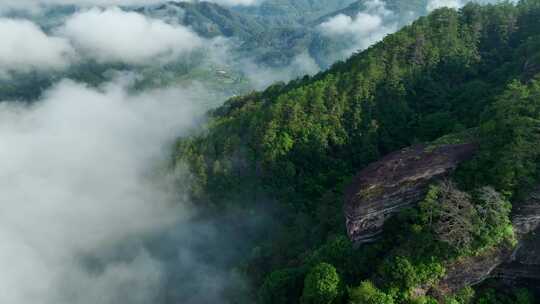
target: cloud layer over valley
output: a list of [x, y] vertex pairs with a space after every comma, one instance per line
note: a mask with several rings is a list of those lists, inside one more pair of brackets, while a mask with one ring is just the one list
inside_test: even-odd
[[380, 0], [370, 0], [365, 3], [366, 9], [360, 12], [356, 15], [352, 17], [344, 14], [339, 14], [320, 24], [319, 28], [323, 35], [337, 39], [349, 41], [349, 47], [344, 50], [340, 59], [344, 59], [352, 53], [356, 51], [365, 49], [374, 43], [381, 40], [385, 36], [397, 30], [398, 25], [395, 13], [387, 9], [384, 1]]
[[67, 39], [59, 37], [49, 36], [42, 31], [39, 27], [30, 21], [0, 18], [0, 35], [2, 38], [2, 44], [0, 47], [0, 73], [6, 73], [12, 71], [25, 71], [37, 69], [61, 69], [66, 67], [70, 62], [70, 58], [74, 56], [75, 51]]
[[[99, 6], [104, 7], [119, 6], [148, 5], [169, 2], [162, 0], [3, 0], [0, 4], [0, 11], [19, 10], [23, 10], [33, 12], [37, 12], [44, 8], [56, 5], [72, 5], [82, 7], [88, 7]], [[207, 1], [226, 6], [246, 6], [255, 5], [261, 2], [260, 0], [209, 0]], [[182, 2], [179, 0], [171, 0], [171, 2]]]
[[96, 8], [78, 13], [69, 18], [62, 27], [58, 29], [58, 33], [70, 39], [75, 46], [82, 54], [101, 62], [117, 61], [132, 64], [142, 64], [151, 59], [167, 59], [171, 60], [183, 53], [191, 51], [203, 44], [202, 39], [186, 27], [179, 25], [170, 25], [160, 20], [148, 18], [135, 12], [125, 12], [117, 8], [113, 8], [105, 10]]
[[[159, 174], [158, 166], [168, 154], [168, 144], [191, 125], [197, 115], [196, 102], [189, 97], [193, 92], [174, 89], [129, 95], [120, 83], [112, 83], [100, 89], [94, 89], [69, 81], [63, 81], [46, 93], [43, 99], [30, 106], [5, 102], [0, 104], [0, 190], [2, 194], [0, 201], [0, 262], [3, 270], [0, 276], [0, 302], [13, 304], [36, 303], [56, 304], [65, 303], [149, 303], [157, 298], [163, 273], [159, 262], [155, 260], [141, 247], [135, 246], [126, 257], [117, 260], [107, 257], [107, 248], [168, 228], [190, 214], [186, 203], [168, 188], [170, 176]], [[84, 257], [107, 261], [97, 266], [85, 266]]]

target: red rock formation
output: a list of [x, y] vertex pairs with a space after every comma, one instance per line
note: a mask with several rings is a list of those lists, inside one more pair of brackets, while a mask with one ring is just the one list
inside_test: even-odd
[[390, 154], [378, 161], [369, 165], [355, 177], [345, 193], [345, 205], [344, 209], [348, 234], [351, 240], [357, 244], [371, 241], [382, 232], [382, 227], [386, 219], [393, 214], [406, 207], [420, 201], [426, 193], [429, 185], [438, 179], [445, 177], [463, 161], [471, 158], [476, 150], [476, 146], [472, 144], [456, 144], [454, 145], [442, 145], [435, 147], [429, 147], [425, 145], [419, 145], [407, 148]]

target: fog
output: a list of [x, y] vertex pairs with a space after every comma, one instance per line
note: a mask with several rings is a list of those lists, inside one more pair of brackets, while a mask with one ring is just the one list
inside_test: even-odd
[[143, 64], [153, 59], [173, 60], [183, 53], [191, 51], [202, 45], [202, 39], [186, 27], [179, 25], [171, 25], [157, 19], [148, 18], [135, 12], [126, 12], [117, 8], [103, 9], [93, 8], [93, 9], [77, 13], [67, 19], [64, 25], [56, 30], [60, 35], [69, 38], [84, 57], [94, 59], [100, 62], [122, 62], [130, 64]]
[[351, 17], [343, 14], [339, 14], [324, 22], [319, 26], [320, 30], [324, 35], [349, 42], [349, 47], [343, 50], [341, 55], [342, 59], [347, 57], [357, 51], [362, 50], [379, 41], [387, 35], [397, 30], [398, 24], [396, 19], [397, 15], [386, 8], [386, 2], [379, 0], [370, 0], [365, 2], [366, 9], [360, 12], [355, 16]]
[[74, 50], [68, 40], [60, 37], [51, 37], [46, 34], [36, 25], [30, 21], [0, 18], [0, 37], [2, 37], [2, 45], [0, 48], [0, 75], [8, 73], [12, 71], [25, 71], [45, 69], [62, 69], [69, 65], [74, 54]]
[[[168, 2], [163, 0], [3, 0], [0, 4], [0, 11], [18, 10], [22, 10], [34, 13], [37, 13], [44, 8], [56, 5], [74, 5], [82, 7], [90, 7], [99, 6], [103, 7], [137, 5], [147, 5]], [[206, 0], [206, 1], [215, 3], [226, 6], [247, 6], [259, 4], [263, 0]], [[172, 0], [169, 2], [181, 2], [181, 0]], [[199, 0], [189, 0], [188, 2], [195, 2]]]
[[[104, 304], [113, 303], [150, 303], [159, 298], [164, 274], [162, 263], [153, 258], [138, 241], [164, 230], [181, 225], [191, 216], [191, 209], [183, 194], [173, 191], [175, 183], [182, 183], [182, 172], [168, 173], [164, 166], [170, 151], [172, 141], [192, 126], [201, 113], [196, 104], [203, 91], [179, 88], [153, 91], [132, 95], [126, 92], [125, 84], [118, 81], [95, 90], [65, 79], [47, 92], [43, 98], [30, 106], [13, 103], [0, 103], [0, 189], [0, 268], [0, 302], [16, 304], [37, 303], [51, 304], [74, 303]], [[115, 247], [128, 242], [130, 249], [127, 254], [115, 256]], [[85, 263], [85, 259], [94, 259], [97, 266]]]

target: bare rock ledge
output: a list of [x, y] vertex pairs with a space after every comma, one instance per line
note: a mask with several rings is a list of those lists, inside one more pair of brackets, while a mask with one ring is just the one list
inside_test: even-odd
[[416, 145], [390, 154], [378, 161], [369, 165], [359, 172], [345, 192], [345, 203], [344, 210], [349, 238], [357, 245], [363, 243], [374, 241], [381, 232], [385, 220], [395, 213], [422, 200], [427, 192], [429, 185], [438, 179], [444, 178], [462, 162], [469, 159], [474, 155], [477, 147], [473, 144], [452, 144], [433, 147], [422, 145]]

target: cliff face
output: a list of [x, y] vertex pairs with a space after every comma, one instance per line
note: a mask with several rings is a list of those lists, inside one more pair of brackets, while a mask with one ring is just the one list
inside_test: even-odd
[[535, 286], [540, 290], [540, 229], [538, 229], [522, 240], [510, 258], [493, 271], [492, 275], [490, 276], [502, 279], [508, 282], [519, 281], [524, 281], [536, 282]]
[[530, 193], [528, 197], [522, 202], [518, 204], [514, 205], [512, 220], [515, 231], [519, 236], [523, 236], [537, 229], [540, 225], [540, 185]]
[[523, 202], [515, 204], [512, 216], [512, 221], [518, 241], [516, 248], [498, 247], [490, 250], [481, 255], [458, 260], [446, 266], [447, 271], [445, 276], [436, 287], [432, 289], [431, 293], [438, 296], [458, 291], [462, 288], [479, 283], [488, 278], [498, 278], [510, 283], [514, 281], [522, 281], [537, 282], [532, 286], [540, 286], [540, 187], [538, 187]]
[[403, 208], [419, 202], [425, 195], [430, 184], [435, 180], [445, 177], [462, 162], [471, 158], [476, 150], [475, 144], [456, 144], [431, 147], [420, 145], [410, 147], [390, 154], [378, 161], [369, 165], [355, 177], [345, 193], [345, 205], [344, 209], [348, 234], [351, 240], [357, 244], [373, 241], [382, 231], [382, 227], [386, 219]]
[[[406, 207], [415, 204], [424, 198], [430, 184], [446, 176], [462, 162], [469, 159], [474, 155], [476, 148], [473, 144], [459, 144], [455, 145], [443, 145], [433, 148], [422, 145], [411, 147], [390, 154], [360, 171], [346, 191], [344, 210], [348, 234], [351, 240], [357, 244], [373, 241], [382, 231], [382, 226], [388, 217]], [[446, 265], [446, 274], [433, 289], [424, 291], [441, 298], [446, 294], [455, 292], [464, 287], [479, 283], [488, 278], [500, 278], [508, 282], [526, 280], [536, 286], [540, 286], [540, 185], [522, 202], [513, 204], [512, 220], [519, 246], [513, 248], [502, 246], [491, 249], [477, 256], [463, 258]]]
[[513, 253], [508, 259], [493, 272], [492, 276], [500, 278], [508, 281], [531, 280], [537, 282], [536, 287], [540, 289], [540, 185], [529, 196], [523, 203], [517, 205], [515, 209], [512, 221], [517, 235], [520, 241]]

